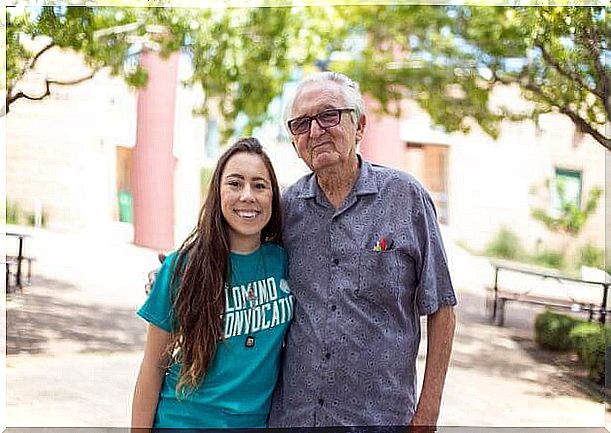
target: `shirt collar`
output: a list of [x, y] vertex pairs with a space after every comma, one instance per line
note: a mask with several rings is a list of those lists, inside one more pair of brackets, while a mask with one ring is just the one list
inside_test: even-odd
[[[360, 172], [352, 191], [357, 195], [362, 195], [378, 193], [378, 188], [371, 164], [367, 161], [363, 160], [361, 156], [357, 153], [357, 157], [359, 162]], [[313, 172], [307, 181], [304, 185], [301, 192], [297, 197], [307, 199], [316, 197], [318, 193], [323, 193], [318, 185], [316, 176]]]

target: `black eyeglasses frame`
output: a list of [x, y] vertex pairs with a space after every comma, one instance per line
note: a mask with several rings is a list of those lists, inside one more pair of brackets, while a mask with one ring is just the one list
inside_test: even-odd
[[[325, 130], [332, 127], [336, 126], [340, 123], [343, 112], [350, 112], [357, 111], [353, 108], [333, 108], [324, 110], [312, 116], [302, 116], [288, 120], [287, 125], [290, 132], [294, 135], [300, 135], [305, 134], [310, 132], [311, 128], [312, 121], [316, 121], [320, 128]], [[324, 126], [320, 124], [319, 116], [320, 116], [333, 111], [338, 111], [338, 119], [337, 123], [330, 125]], [[307, 118], [308, 124], [308, 128], [302, 132], [296, 133], [293, 129], [292, 125], [294, 121], [301, 120], [306, 120]]]

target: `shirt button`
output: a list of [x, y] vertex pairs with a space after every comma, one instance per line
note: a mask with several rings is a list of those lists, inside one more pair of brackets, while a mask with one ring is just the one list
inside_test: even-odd
[[334, 258], [333, 261], [334, 264], [337, 265], [339, 264], [339, 260], [338, 258]]
[[330, 353], [327, 353], [324, 355], [327, 360], [330, 359], [331, 355]]
[[333, 305], [330, 307], [332, 311], [336, 311], [337, 308], [336, 305]]
[[320, 398], [318, 401], [319, 405], [322, 406], [324, 405], [324, 399]]

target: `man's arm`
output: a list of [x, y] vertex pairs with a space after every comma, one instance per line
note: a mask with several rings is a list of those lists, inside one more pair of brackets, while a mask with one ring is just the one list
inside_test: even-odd
[[[148, 281], [145, 285], [145, 294], [148, 295], [152, 289], [153, 286], [156, 280], [157, 273], [159, 272], [160, 268], [156, 268], [156, 269], [149, 271], [148, 276], [147, 275]], [[166, 254], [162, 252], [158, 252], [158, 258], [159, 262], [163, 264], [164, 261], [167, 256]]]
[[442, 306], [434, 313], [427, 317], [427, 347], [426, 364], [422, 389], [412, 422], [412, 426], [436, 426], [439, 413], [441, 400], [447, 369], [449, 364], [456, 321], [453, 306]]

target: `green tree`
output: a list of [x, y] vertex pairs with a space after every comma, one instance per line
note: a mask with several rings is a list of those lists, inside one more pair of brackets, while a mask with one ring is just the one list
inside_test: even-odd
[[[49, 96], [53, 87], [78, 84], [92, 78], [102, 67], [109, 67], [113, 74], [123, 74], [130, 85], [142, 85], [146, 80], [146, 72], [138, 67], [127, 71], [123, 66], [132, 42], [133, 34], [122, 32], [99, 36], [101, 30], [127, 25], [131, 25], [134, 33], [144, 33], [146, 29], [144, 20], [136, 20], [136, 9], [129, 8], [55, 7], [27, 8], [19, 13], [7, 9], [6, 24], [7, 53], [6, 60], [6, 99], [2, 114], [8, 113], [11, 104], [21, 99], [34, 100], [41, 100]], [[84, 60], [90, 68], [90, 72], [81, 77], [66, 79], [62, 77], [43, 77], [39, 92], [31, 93], [19, 87], [20, 83], [33, 70], [44, 55], [55, 47], [74, 50], [82, 54]], [[41, 47], [34, 51], [29, 49], [25, 39], [44, 41]]]
[[[283, 85], [295, 69], [321, 61], [326, 67], [344, 71], [357, 80], [365, 91], [381, 102], [385, 110], [394, 113], [391, 102], [407, 97], [414, 99], [428, 112], [433, 122], [449, 131], [468, 131], [475, 121], [488, 134], [497, 138], [502, 120], [538, 119], [542, 113], [559, 112], [571, 118], [578, 130], [591, 136], [609, 150], [611, 143], [604, 131], [605, 122], [611, 113], [609, 93], [611, 72], [603, 60], [608, 53], [607, 39], [610, 34], [605, 7], [505, 7], [393, 5], [389, 6], [349, 6], [230, 8], [222, 9], [70, 7], [44, 7], [39, 14], [7, 15], [7, 97], [5, 109], [18, 99], [41, 99], [49, 95], [52, 85], [69, 84], [53, 77], [46, 79], [41, 94], [28, 95], [18, 89], [19, 81], [48, 49], [57, 46], [80, 51], [94, 72], [108, 65], [113, 73], [124, 75], [130, 84], [141, 85], [146, 81], [146, 72], [139, 69], [127, 70], [122, 67], [134, 41], [153, 39], [165, 54], [182, 47], [192, 54], [195, 69], [192, 84], [200, 83], [207, 96], [216, 98], [230, 132], [238, 112], [245, 114], [249, 121], [245, 134], [264, 121], [269, 103], [282, 92]], [[491, 94], [497, 85], [516, 85], [531, 106], [527, 111], [517, 112], [490, 104]], [[51, 45], [31, 54], [20, 42], [22, 36], [48, 36]], [[206, 113], [207, 105], [199, 111]]]
[[[611, 150], [611, 142], [604, 124], [611, 115], [611, 70], [604, 57], [609, 55], [608, 38], [611, 33], [607, 24], [605, 7], [488, 7], [466, 6], [418, 6], [383, 6], [342, 9], [342, 16], [356, 32], [361, 34], [366, 42], [361, 55], [348, 62], [339, 63], [334, 66], [349, 71], [362, 85], [363, 89], [382, 102], [386, 111], [391, 111], [391, 103], [409, 95], [428, 112], [434, 123], [450, 131], [469, 131], [472, 123], [467, 120], [474, 119], [484, 131], [493, 137], [499, 136], [501, 120], [538, 119], [541, 114], [555, 112], [568, 116], [579, 131], [589, 135], [606, 148]], [[498, 85], [516, 85], [532, 107], [517, 113], [505, 107], [493, 107], [490, 101], [491, 92]]]
[[[267, 119], [266, 115], [269, 105], [275, 97], [281, 95], [285, 84], [298, 67], [314, 64], [317, 59], [326, 57], [326, 53], [332, 49], [332, 41], [329, 35], [335, 35], [340, 39], [345, 34], [339, 25], [337, 13], [333, 8], [235, 8], [220, 10], [198, 10], [190, 13], [190, 20], [198, 24], [188, 31], [188, 49], [192, 53], [194, 72], [191, 82], [200, 84], [209, 98], [216, 97], [219, 110], [225, 121], [225, 132], [232, 132], [235, 119], [241, 113], [247, 116], [248, 123], [242, 133], [247, 134]], [[204, 106], [202, 112], [206, 113], [209, 106]]]
[[[208, 101], [217, 101], [219, 110], [224, 119], [225, 132], [231, 134], [236, 116], [242, 112], [248, 119], [244, 133], [248, 133], [266, 119], [267, 108], [274, 97], [280, 95], [292, 72], [300, 66], [313, 64], [319, 58], [325, 57], [328, 44], [322, 35], [339, 35], [343, 32], [334, 26], [338, 19], [333, 8], [238, 8], [214, 9], [87, 7], [42, 7], [40, 13], [7, 14], [7, 38], [8, 46], [6, 111], [18, 99], [40, 100], [49, 96], [54, 85], [71, 85], [90, 79], [102, 67], [110, 67], [112, 74], [124, 76], [130, 85], [140, 86], [146, 83], [146, 72], [139, 67], [134, 70], [124, 68], [125, 60], [129, 55], [137, 54], [133, 49], [135, 44], [156, 45], [163, 55], [182, 49], [192, 56], [194, 72], [189, 84], [201, 84]], [[69, 81], [48, 77], [40, 86], [45, 89], [39, 94], [31, 95], [19, 89], [19, 81], [35, 67], [40, 58], [52, 47], [71, 49], [81, 53], [91, 68], [91, 73], [79, 79]], [[24, 35], [30, 38], [44, 37], [49, 41], [42, 49], [31, 53], [22, 42]], [[207, 103], [197, 111], [205, 115], [210, 107]]]

